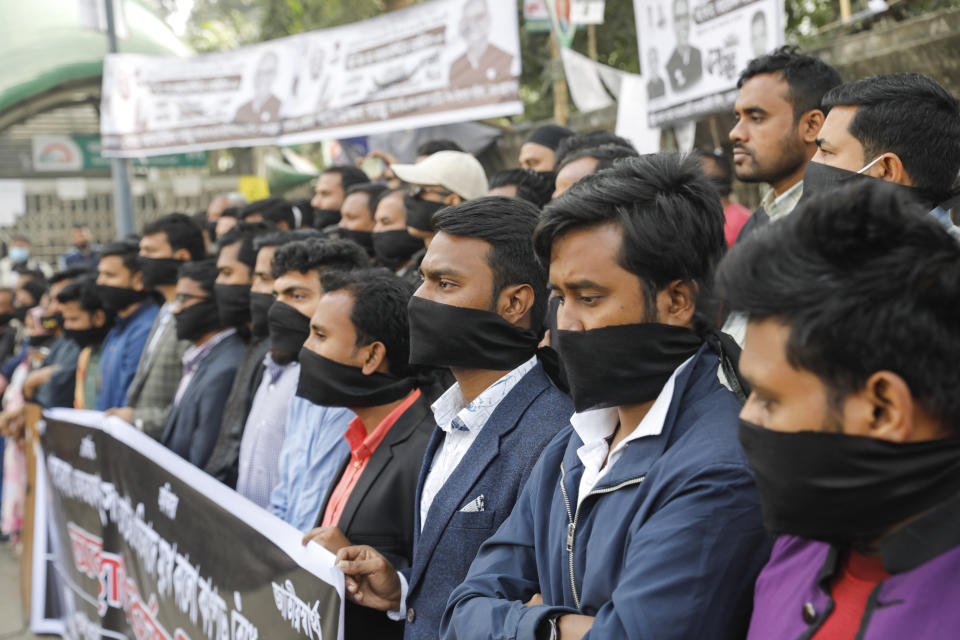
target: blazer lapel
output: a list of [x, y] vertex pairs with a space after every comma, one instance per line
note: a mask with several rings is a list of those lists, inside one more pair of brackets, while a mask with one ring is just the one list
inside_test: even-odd
[[[415, 558], [409, 586], [411, 592], [418, 581], [453, 515], [471, 497], [467, 494], [499, 453], [500, 439], [514, 429], [528, 407], [549, 383], [539, 364], [520, 380], [494, 411], [460, 462], [436, 496], [427, 514], [428, 523], [415, 543]], [[417, 503], [417, 515], [420, 511], [420, 491], [433, 457], [440, 445], [435, 433], [425, 459], [418, 490]], [[419, 516], [417, 530], [420, 529]]]
[[338, 527], [343, 533], [349, 529], [358, 510], [364, 501], [368, 492], [376, 485], [378, 477], [390, 463], [393, 458], [393, 448], [405, 442], [424, 418], [425, 412], [429, 411], [421, 397], [410, 408], [401, 415], [372, 455], [356, 484], [345, 506], [338, 523]]

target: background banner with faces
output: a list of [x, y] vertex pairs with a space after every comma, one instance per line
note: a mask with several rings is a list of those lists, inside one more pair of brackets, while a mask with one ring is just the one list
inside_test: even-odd
[[651, 127], [671, 125], [728, 109], [734, 104], [737, 92], [736, 85], [739, 75], [751, 59], [767, 54], [783, 43], [784, 21], [782, 0], [634, 0], [642, 72], [647, 84], [648, 108], [648, 122]]
[[104, 67], [101, 113], [103, 156], [133, 157], [239, 146], [297, 143], [372, 134], [517, 114], [524, 111], [519, 96], [520, 54], [516, 7], [511, 3], [494, 0], [435, 0], [358, 23], [278, 39], [228, 52], [200, 55], [189, 59], [125, 54], [108, 55]]

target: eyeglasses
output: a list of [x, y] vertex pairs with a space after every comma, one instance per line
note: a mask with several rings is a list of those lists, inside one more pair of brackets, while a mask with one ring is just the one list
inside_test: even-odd
[[417, 185], [410, 185], [408, 188], [408, 192], [411, 197], [420, 197], [421, 194], [426, 193], [433, 193], [441, 196], [442, 197], [446, 197], [453, 194], [453, 192], [448, 190], [430, 188]]

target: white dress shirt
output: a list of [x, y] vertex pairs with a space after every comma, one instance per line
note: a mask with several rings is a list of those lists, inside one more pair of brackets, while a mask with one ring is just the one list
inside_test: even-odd
[[648, 411], [637, 427], [611, 450], [607, 439], [615, 433], [619, 420], [619, 416], [617, 407], [591, 410], [575, 413], [571, 418], [571, 425], [584, 443], [577, 451], [577, 455], [585, 467], [580, 483], [577, 498], [578, 507], [586, 497], [622, 456], [629, 443], [640, 438], [658, 435], [662, 433], [666, 417], [673, 397], [676, 377], [694, 357], [692, 356], [674, 370]]

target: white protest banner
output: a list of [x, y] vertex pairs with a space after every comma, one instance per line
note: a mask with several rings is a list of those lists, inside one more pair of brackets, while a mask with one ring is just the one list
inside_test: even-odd
[[634, 4], [643, 74], [647, 81], [649, 124], [653, 126], [670, 125], [730, 108], [736, 99], [736, 79], [750, 60], [769, 52], [783, 42], [783, 0], [634, 0]]
[[512, 3], [490, 0], [433, 0], [365, 21], [279, 39], [228, 52], [202, 55], [190, 59], [123, 54], [109, 55], [105, 61], [101, 115], [103, 156], [128, 157], [261, 144], [289, 144], [363, 135], [523, 113], [519, 94], [520, 56], [516, 6]]

